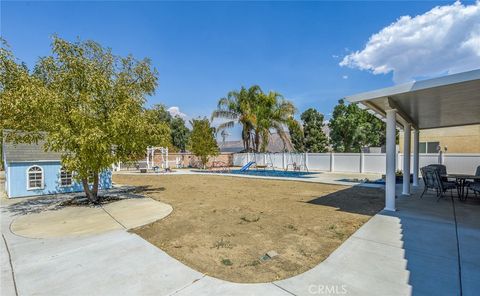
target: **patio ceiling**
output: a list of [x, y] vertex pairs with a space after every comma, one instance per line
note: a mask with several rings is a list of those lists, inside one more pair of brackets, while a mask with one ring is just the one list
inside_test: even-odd
[[408, 83], [391, 87], [346, 97], [347, 100], [352, 103], [360, 103], [383, 117], [386, 115], [386, 110], [393, 109], [397, 109], [397, 114], [396, 119], [397, 123], [401, 128], [406, 123], [410, 123], [413, 128], [423, 129], [480, 124], [480, 69], [471, 71], [460, 73], [432, 79]]

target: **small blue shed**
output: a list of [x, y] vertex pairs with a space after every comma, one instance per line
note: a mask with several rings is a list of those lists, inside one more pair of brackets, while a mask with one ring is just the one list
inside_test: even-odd
[[[61, 154], [56, 152], [45, 152], [43, 149], [43, 143], [33, 144], [15, 144], [3, 141], [3, 156], [5, 172], [5, 189], [9, 198], [42, 195], [83, 191], [83, 185], [75, 181], [71, 172], [64, 170], [61, 163]], [[105, 171], [100, 174], [99, 179], [99, 187], [102, 189], [109, 189], [112, 185], [111, 171]]]

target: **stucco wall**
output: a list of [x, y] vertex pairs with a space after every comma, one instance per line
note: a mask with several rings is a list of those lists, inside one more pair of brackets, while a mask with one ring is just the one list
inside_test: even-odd
[[[470, 125], [468, 126], [452, 127], [435, 129], [421, 130], [420, 133], [420, 142], [439, 142], [443, 152], [446, 145], [448, 148], [447, 153], [480, 153], [480, 125]], [[400, 152], [403, 153], [403, 143], [404, 137], [403, 132], [400, 132], [399, 137], [399, 144]], [[413, 152], [413, 133], [412, 135], [412, 150]]]
[[[200, 167], [200, 162], [198, 158], [192, 154], [188, 153], [169, 153], [168, 159], [169, 161], [169, 165], [171, 168], [175, 168], [177, 163], [182, 167]], [[233, 165], [233, 153], [222, 153], [215, 157], [210, 157], [207, 167], [211, 167], [214, 161], [218, 162], [220, 161], [225, 163], [229, 166]], [[162, 159], [161, 154], [157, 153], [155, 155], [155, 163], [161, 163]]]
[[[10, 163], [6, 171], [7, 181], [7, 193], [9, 197], [18, 197], [38, 195], [73, 192], [78, 192], [83, 190], [83, 186], [75, 181], [71, 186], [60, 186], [60, 172], [61, 166], [60, 162], [27, 162], [23, 163]], [[27, 169], [33, 165], [37, 165], [43, 169], [44, 177], [44, 188], [36, 190], [27, 190]], [[111, 172], [108, 171], [100, 174], [99, 187], [105, 189], [111, 188]]]

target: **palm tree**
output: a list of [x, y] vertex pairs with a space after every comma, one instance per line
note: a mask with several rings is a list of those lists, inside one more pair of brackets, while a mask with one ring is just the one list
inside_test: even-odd
[[256, 123], [256, 119], [254, 113], [252, 112], [259, 96], [262, 92], [260, 86], [254, 85], [247, 89], [243, 85], [239, 91], [232, 91], [228, 93], [226, 97], [220, 99], [217, 108], [212, 114], [212, 120], [216, 118], [222, 118], [228, 120], [217, 126], [217, 131], [220, 132], [226, 129], [231, 128], [236, 124], [242, 125], [242, 139], [245, 151], [249, 151], [251, 148], [251, 140], [252, 132]]
[[217, 109], [212, 114], [212, 120], [216, 118], [228, 119], [217, 127], [217, 133], [229, 128], [231, 128], [237, 124], [242, 125], [242, 139], [245, 151], [260, 151], [265, 152], [270, 138], [271, 130], [275, 130], [282, 140], [285, 146], [292, 148], [290, 140], [284, 128], [290, 118], [294, 115], [295, 109], [292, 103], [284, 99], [279, 93], [271, 91], [267, 94], [263, 93], [259, 86], [255, 85], [247, 89], [243, 87], [238, 91], [232, 91], [228, 93], [226, 97], [219, 100]]
[[271, 90], [268, 94], [261, 94], [258, 101], [259, 102], [255, 110], [256, 123], [255, 128], [255, 146], [258, 151], [265, 152], [268, 144], [271, 133], [273, 129], [280, 137], [285, 146], [292, 148], [291, 142], [285, 130], [285, 127], [290, 119], [292, 118], [295, 112], [295, 108], [292, 103], [284, 99], [282, 95]]

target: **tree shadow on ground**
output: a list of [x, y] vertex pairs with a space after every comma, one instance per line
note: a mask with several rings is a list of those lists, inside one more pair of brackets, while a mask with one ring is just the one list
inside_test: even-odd
[[150, 185], [143, 185], [141, 186], [135, 186], [134, 190], [132, 191], [135, 193], [159, 193], [164, 191], [167, 189], [164, 187], [158, 187]]
[[340, 211], [371, 216], [374, 215], [384, 208], [384, 190], [379, 188], [371, 188], [359, 186], [354, 186], [349, 188], [341, 190], [307, 201], [309, 204], [333, 207]]
[[98, 194], [101, 199], [99, 204], [90, 203], [83, 192], [68, 193], [45, 195], [25, 199], [10, 205], [4, 208], [3, 211], [7, 211], [15, 215], [24, 215], [34, 213], [39, 213], [45, 211], [59, 210], [67, 206], [90, 206], [95, 207], [107, 203], [125, 199], [144, 198], [144, 196], [137, 194], [136, 187], [130, 186], [120, 186], [122, 187], [117, 187], [107, 190], [100, 190]]

